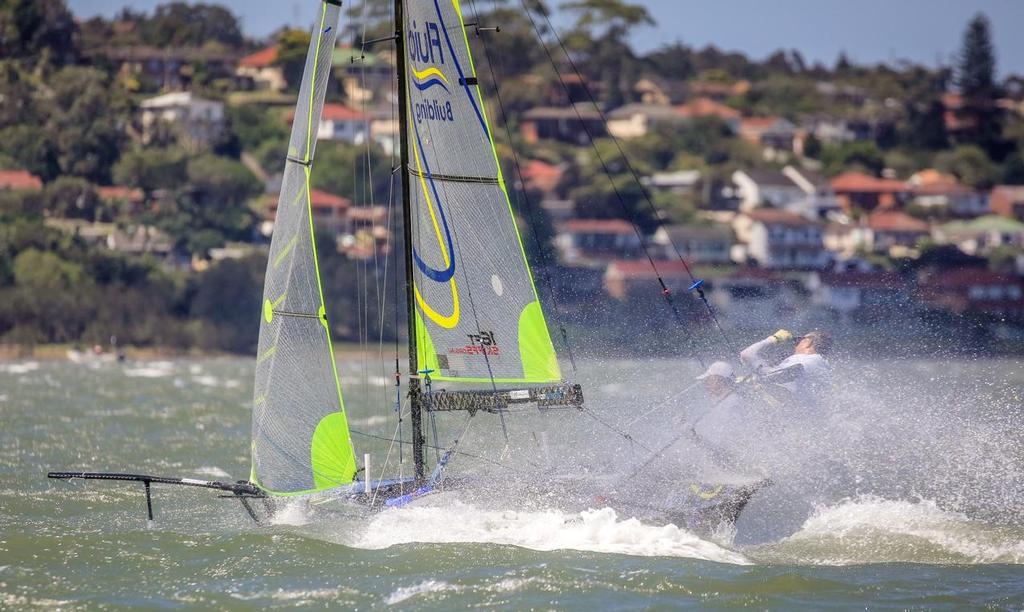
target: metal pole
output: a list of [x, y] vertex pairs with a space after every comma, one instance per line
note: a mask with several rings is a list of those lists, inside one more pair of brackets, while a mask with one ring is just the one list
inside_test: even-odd
[[395, 42], [398, 88], [400, 167], [402, 195], [403, 230], [405, 255], [408, 342], [410, 411], [412, 430], [412, 441], [416, 481], [421, 481], [425, 478], [424, 453], [425, 440], [423, 435], [415, 328], [415, 304], [413, 266], [411, 188], [409, 172], [408, 95], [406, 76], [406, 50], [405, 41], [403, 0], [395, 0]]

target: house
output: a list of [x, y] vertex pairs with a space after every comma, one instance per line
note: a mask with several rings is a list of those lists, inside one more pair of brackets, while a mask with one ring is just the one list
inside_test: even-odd
[[955, 221], [943, 225], [935, 232], [936, 236], [940, 241], [954, 244], [962, 251], [970, 255], [983, 256], [988, 254], [992, 249], [1002, 246], [1006, 246], [1019, 249], [1024, 249], [1024, 222], [995, 215], [988, 215], [968, 221]]
[[0, 170], [0, 190], [19, 191], [41, 191], [43, 188], [43, 183], [41, 179], [26, 170]]
[[794, 152], [794, 143], [797, 133], [796, 126], [786, 118], [772, 117], [757, 117], [740, 119], [738, 135], [749, 143], [758, 145], [770, 151], [785, 152]]
[[909, 177], [907, 183], [910, 187], [912, 201], [915, 205], [932, 209], [942, 209], [957, 217], [975, 217], [989, 213], [989, 204], [987, 195], [959, 183], [955, 176], [943, 173], [933, 169], [927, 169], [915, 173]]
[[219, 141], [225, 132], [224, 104], [220, 101], [208, 100], [199, 97], [190, 92], [178, 92], [158, 96], [144, 100], [140, 105], [143, 142], [148, 144], [169, 133], [185, 148], [193, 151], [211, 147]]
[[848, 214], [855, 209], [871, 211], [877, 208], [887, 209], [898, 208], [907, 200], [910, 194], [910, 188], [906, 183], [897, 180], [880, 178], [857, 172], [848, 172], [831, 179], [831, 186], [843, 211]]
[[660, 227], [653, 236], [651, 242], [661, 248], [662, 258], [669, 259], [682, 257], [689, 262], [696, 264], [722, 265], [731, 263], [731, 251], [734, 241], [732, 232], [727, 226], [690, 226], [675, 225]]
[[612, 136], [622, 139], [629, 139], [643, 136], [654, 130], [660, 130], [669, 129], [682, 123], [684, 119], [670, 107], [648, 104], [628, 104], [611, 111], [608, 115], [607, 130]]
[[534, 144], [543, 139], [550, 139], [577, 145], [587, 145], [591, 139], [606, 136], [606, 127], [600, 114], [592, 106], [583, 104], [578, 107], [538, 107], [526, 111], [521, 118], [521, 133], [527, 143]]
[[897, 273], [885, 271], [846, 271], [842, 272], [812, 272], [807, 279], [806, 286], [810, 293], [812, 304], [836, 312], [845, 318], [853, 315], [870, 313], [883, 316], [909, 304], [911, 293], [907, 282]]
[[695, 98], [704, 97], [720, 102], [732, 97], [738, 97], [746, 95], [751, 90], [751, 85], [749, 81], [745, 80], [741, 80], [730, 83], [716, 80], [696, 80], [690, 81], [687, 85], [688, 91], [690, 96]]
[[687, 87], [683, 81], [663, 79], [659, 77], [647, 76], [639, 79], [634, 86], [633, 90], [642, 104], [669, 106], [681, 102], [687, 96]]
[[822, 219], [840, 210], [839, 202], [828, 180], [819, 173], [789, 165], [783, 168], [782, 173], [801, 189], [805, 195], [804, 199], [792, 203], [787, 209], [812, 219]]
[[738, 132], [740, 125], [740, 112], [710, 98], [701, 97], [673, 107], [677, 114], [686, 119], [714, 117], [727, 123], [734, 133]]
[[603, 285], [606, 293], [611, 297], [618, 300], [625, 300], [633, 296], [655, 296], [662, 291], [659, 278], [672, 293], [684, 293], [693, 282], [684, 264], [679, 260], [656, 260], [652, 263], [646, 259], [621, 260], [617, 259], [609, 262], [604, 272]]
[[737, 194], [740, 198], [740, 210], [745, 212], [759, 207], [768, 206], [778, 208], [787, 208], [791, 205], [806, 199], [807, 195], [803, 189], [789, 177], [779, 172], [764, 170], [737, 170], [732, 175], [732, 180], [737, 188]]
[[555, 195], [565, 170], [565, 166], [561, 164], [557, 165], [538, 160], [529, 160], [521, 167], [520, 174], [524, 183], [520, 188], [541, 193], [544, 199], [552, 199]]
[[975, 314], [992, 316], [1020, 321], [1024, 319], [1024, 279], [1017, 277], [995, 273], [983, 268], [962, 268], [933, 274], [918, 283], [917, 299], [928, 305], [946, 310], [956, 314]]
[[[342, 104], [332, 103], [325, 103], [322, 112], [318, 126], [317, 136], [319, 140], [332, 140], [346, 142], [352, 144], [360, 144], [365, 143], [370, 131], [370, 119], [369, 115]], [[290, 111], [287, 116], [288, 123], [294, 122], [294, 111]]]
[[347, 100], [354, 104], [368, 104], [372, 103], [389, 105], [389, 98], [396, 95], [393, 88], [395, 71], [392, 51], [381, 48], [372, 51], [368, 48], [354, 47], [348, 44], [343, 44], [335, 49], [332, 60], [335, 73]]
[[122, 253], [132, 255], [140, 255], [149, 254], [161, 258], [165, 258], [173, 254], [174, 242], [168, 235], [155, 227], [144, 225], [136, 225], [121, 229], [117, 229], [107, 235], [106, 242], [108, 249]]
[[702, 173], [698, 170], [679, 170], [671, 172], [659, 172], [641, 179], [642, 185], [651, 191], [683, 195], [693, 195], [697, 193]]
[[878, 210], [867, 216], [866, 226], [869, 232], [865, 247], [872, 251], [879, 253], [886, 253], [893, 257], [916, 256], [918, 244], [924, 239], [931, 236], [931, 227], [927, 222], [917, 219], [899, 211]]
[[[335, 235], [343, 234], [348, 227], [348, 212], [351, 207], [351, 200], [317, 189], [311, 189], [309, 195], [309, 202], [312, 212], [314, 225], [319, 229], [329, 231]], [[259, 231], [265, 236], [270, 237], [273, 231], [279, 199], [279, 194], [266, 195], [268, 213]]]
[[125, 46], [113, 44], [109, 46], [89, 51], [89, 59], [96, 64], [111, 67], [111, 72], [116, 73], [120, 81], [132, 90], [153, 91], [181, 91], [189, 88], [196, 73], [196, 67], [201, 66], [205, 79], [231, 79], [235, 74], [239, 54], [219, 46], [190, 47], [172, 46], [161, 48], [146, 46]]
[[348, 209], [345, 214], [345, 227], [344, 234], [338, 237], [338, 250], [350, 258], [364, 260], [372, 259], [376, 255], [386, 255], [391, 251], [389, 230], [387, 225], [388, 217], [388, 208], [379, 204], [369, 206], [354, 206]]
[[251, 81], [254, 89], [276, 92], [283, 91], [287, 86], [282, 67], [277, 64], [278, 46], [273, 45], [241, 58], [234, 74], [242, 80]]
[[562, 262], [569, 265], [579, 265], [583, 266], [606, 263], [614, 259], [630, 259], [642, 255], [642, 243], [635, 227], [629, 222], [618, 219], [572, 219], [556, 226], [558, 231], [554, 241]]
[[823, 245], [823, 225], [818, 222], [788, 211], [771, 208], [760, 208], [739, 214], [733, 222], [737, 237], [744, 247], [737, 250], [741, 260], [755, 260], [761, 267], [773, 269], [820, 269], [826, 266], [830, 259], [830, 255]]
[[993, 213], [1006, 217], [1024, 221], [1024, 186], [1008, 185], [1001, 185], [993, 188], [990, 194], [989, 199], [990, 208]]

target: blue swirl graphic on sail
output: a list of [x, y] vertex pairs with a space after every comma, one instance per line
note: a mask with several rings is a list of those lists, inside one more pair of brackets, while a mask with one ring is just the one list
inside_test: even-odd
[[[440, 195], [433, 179], [427, 154], [423, 146], [417, 122], [412, 122], [416, 140], [426, 172], [429, 185], [434, 197], [435, 204], [439, 212], [447, 246], [450, 257], [448, 267], [443, 270], [437, 270], [428, 265], [420, 256], [417, 249], [413, 248], [413, 257], [418, 269], [428, 278], [439, 283], [448, 282], [453, 276], [456, 268], [453, 241]], [[486, 137], [490, 139], [489, 131], [470, 88], [470, 82], [465, 76], [449, 34], [438, 0], [434, 0], [435, 9], [448, 48], [460, 78], [459, 81], [467, 96]], [[438, 68], [432, 67], [419, 71], [411, 67], [413, 84], [421, 91], [437, 86], [442, 87], [446, 92], [451, 93], [446, 84], [448, 79]]]
[[435, 67], [431, 67], [419, 72], [414, 68], [411, 69], [413, 76], [413, 83], [419, 91], [424, 91], [438, 85], [447, 92], [451, 93], [447, 86], [447, 79], [443, 73]]

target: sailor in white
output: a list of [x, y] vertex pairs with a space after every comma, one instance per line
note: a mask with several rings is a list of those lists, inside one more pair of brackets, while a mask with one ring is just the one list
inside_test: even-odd
[[[741, 361], [758, 375], [764, 375], [779, 372], [797, 365], [801, 366], [800, 372], [790, 381], [779, 384], [792, 394], [794, 402], [799, 405], [815, 408], [822, 406], [826, 401], [831, 388], [831, 368], [825, 357], [832, 349], [832, 337], [824, 331], [812, 331], [798, 338], [788, 331], [781, 329], [770, 336], [744, 349], [740, 355]], [[796, 340], [794, 353], [776, 365], [770, 367], [762, 353], [768, 347], [790, 341]]]

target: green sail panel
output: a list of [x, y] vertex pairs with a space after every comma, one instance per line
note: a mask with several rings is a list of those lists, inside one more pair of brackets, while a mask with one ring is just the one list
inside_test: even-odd
[[312, 37], [295, 113], [266, 272], [256, 366], [252, 428], [252, 482], [272, 494], [284, 495], [312, 492], [350, 483], [354, 478], [356, 464], [339, 383], [321, 287], [311, 213], [309, 180], [316, 142], [316, 134], [331, 66], [340, 7], [324, 2]]
[[407, 66], [409, 160], [414, 293], [416, 304], [415, 330], [418, 362], [434, 379], [460, 382], [549, 383], [561, 380], [560, 369], [515, 222], [480, 92], [457, 0], [424, 0], [408, 4], [405, 15]]

